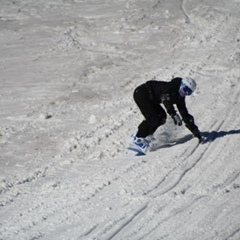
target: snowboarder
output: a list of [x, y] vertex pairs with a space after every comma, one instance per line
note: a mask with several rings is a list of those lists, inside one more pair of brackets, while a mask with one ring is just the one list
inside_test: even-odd
[[[191, 131], [193, 135], [199, 139], [199, 143], [203, 142], [202, 141], [202, 137], [198, 128], [195, 124], [193, 116], [189, 114], [185, 103], [185, 96], [189, 96], [195, 91], [196, 87], [196, 83], [193, 79], [188, 77], [184, 78], [176, 77], [178, 78], [173, 78], [170, 82], [151, 80], [137, 87], [134, 92], [133, 96], [136, 103], [139, 108], [145, 119], [142, 121], [138, 127], [138, 131], [132, 136], [132, 141], [131, 145], [133, 150], [146, 154], [154, 132], [156, 131], [159, 126], [165, 124], [167, 116], [167, 112], [170, 115], [176, 125], [181, 126], [183, 121], [186, 127]], [[177, 112], [174, 107], [174, 103], [176, 105], [178, 110], [179, 114]], [[160, 105], [162, 104], [164, 108]], [[164, 107], [166, 110], [165, 112]], [[181, 116], [180, 118], [179, 113]]]

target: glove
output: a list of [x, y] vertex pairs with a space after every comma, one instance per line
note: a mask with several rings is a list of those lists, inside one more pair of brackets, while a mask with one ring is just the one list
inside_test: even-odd
[[200, 133], [198, 129], [194, 129], [192, 132], [194, 136], [194, 137], [198, 138], [200, 144], [201, 143], [203, 142], [203, 138]]
[[182, 121], [179, 115], [176, 113], [176, 114], [171, 116], [173, 120], [175, 125], [181, 126], [182, 125]]

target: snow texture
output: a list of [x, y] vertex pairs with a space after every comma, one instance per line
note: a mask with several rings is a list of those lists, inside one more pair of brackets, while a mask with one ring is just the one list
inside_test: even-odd
[[[48, 0], [29, 1], [25, 0], [1, 0], [0, 17], [0, 208], [0, 240], [7, 240], [188, 240], [240, 240], [240, 234], [240, 107], [240, 0], [204, 0]], [[165, 125], [157, 130], [151, 151], [147, 156], [137, 157], [127, 149], [131, 136], [135, 132], [142, 117], [132, 98], [133, 89], [149, 79], [167, 80], [177, 77], [189, 76], [197, 80], [198, 87], [194, 95], [187, 98], [187, 105], [206, 141], [201, 145], [184, 126], [177, 128], [169, 117]]]

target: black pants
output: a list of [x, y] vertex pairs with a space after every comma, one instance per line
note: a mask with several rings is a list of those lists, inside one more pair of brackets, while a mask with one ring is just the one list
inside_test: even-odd
[[137, 137], [141, 137], [144, 138], [149, 135], [153, 134], [159, 126], [163, 125], [166, 121], [167, 115], [165, 111], [161, 106], [160, 104], [156, 103], [154, 103], [154, 101], [150, 99], [150, 96], [145, 83], [135, 89], [133, 96], [135, 101], [139, 108], [141, 112], [145, 118], [142, 122], [138, 127], [138, 130]]

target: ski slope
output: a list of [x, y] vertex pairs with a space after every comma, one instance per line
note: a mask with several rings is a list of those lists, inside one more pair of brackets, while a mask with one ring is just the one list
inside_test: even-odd
[[[130, 0], [61, 0], [15, 1], [1, 0], [0, 7], [0, 194], [0, 240], [197, 240], [240, 240], [240, 127], [239, 123], [240, 111], [240, 0], [207, 1], [203, 0]], [[168, 80], [177, 77], [189, 76], [197, 80], [198, 87], [193, 96], [187, 98], [187, 105], [205, 139], [204, 144], [200, 144], [184, 126], [176, 127], [170, 117], [167, 123], [156, 131], [151, 151], [147, 156], [137, 157], [127, 150], [131, 134], [135, 132], [142, 117], [132, 98], [134, 88], [150, 79]]]

